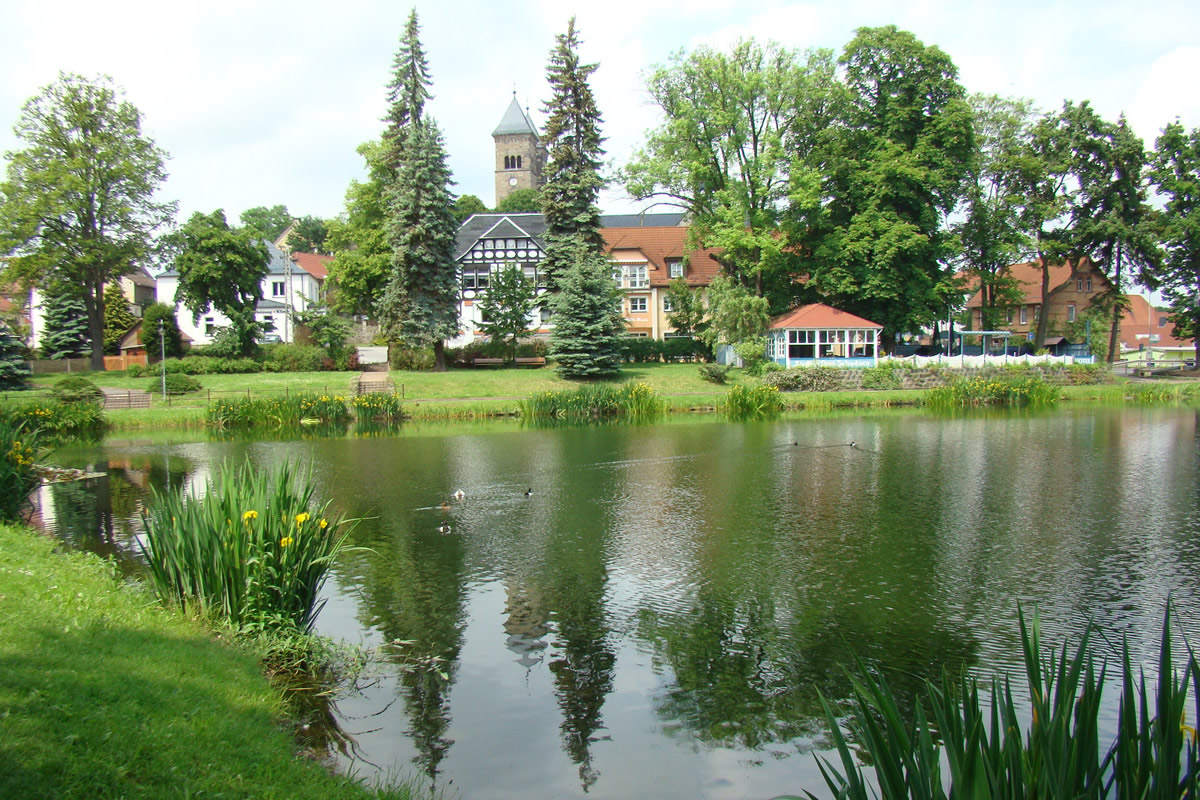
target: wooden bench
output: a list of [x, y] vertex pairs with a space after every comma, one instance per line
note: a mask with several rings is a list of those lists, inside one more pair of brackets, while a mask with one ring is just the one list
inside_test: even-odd
[[481, 358], [477, 357], [472, 360], [471, 364], [475, 367], [496, 367], [503, 366], [505, 360], [501, 358]]
[[543, 357], [519, 357], [514, 360], [515, 365], [519, 367], [525, 366], [530, 367], [543, 367], [546, 363], [546, 359]]

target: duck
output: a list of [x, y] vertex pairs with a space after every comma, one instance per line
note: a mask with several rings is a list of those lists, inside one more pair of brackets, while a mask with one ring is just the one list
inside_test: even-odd
[[449, 534], [452, 530], [450, 525], [444, 522], [439, 525], [437, 529], [440, 534]]
[[524, 493], [525, 496], [532, 496], [533, 492], [531, 486], [529, 489], [528, 487]]
[[463, 500], [465, 497], [465, 493], [461, 489], [455, 491], [452, 496], [454, 500], [459, 501]]

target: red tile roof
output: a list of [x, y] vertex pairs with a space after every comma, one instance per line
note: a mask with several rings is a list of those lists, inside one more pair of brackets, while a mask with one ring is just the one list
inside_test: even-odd
[[807, 329], [830, 328], [870, 328], [883, 329], [881, 325], [824, 304], [810, 304], [795, 308], [775, 318], [770, 325], [770, 329], [801, 328]]
[[[1042, 270], [1040, 261], [1009, 265], [1006, 269], [1010, 276], [1016, 280], [1024, 296], [1022, 304], [1038, 304], [1042, 302], [1041, 292]], [[1068, 262], [1051, 266], [1049, 286], [1051, 290], [1073, 279], [1076, 273], [1093, 276], [1107, 284], [1108, 280], [1086, 257], [1080, 259], [1076, 268]], [[967, 308], [979, 308], [982, 304], [981, 295], [977, 289], [974, 278], [963, 273], [958, 274], [963, 277], [967, 277], [967, 287], [975, 292], [967, 303]]]
[[328, 274], [327, 264], [332, 260], [332, 256], [321, 255], [312, 253], [298, 253], [291, 253], [292, 260], [317, 280], [324, 281]]
[[[1174, 334], [1174, 326], [1167, 318], [1169, 314], [1168, 310], [1155, 308], [1151, 318], [1151, 306], [1147, 298], [1140, 295], [1126, 295], [1131, 307], [1125, 311], [1120, 324], [1119, 338], [1124, 349], [1136, 349], [1146, 344], [1146, 334], [1151, 333], [1160, 337], [1153, 345], [1160, 347], [1194, 347], [1194, 340], [1184, 340], [1176, 338]], [[1166, 320], [1164, 327], [1159, 325], [1159, 320]]]
[[629, 227], [603, 228], [601, 231], [610, 254], [617, 259], [637, 253], [644, 257], [648, 265], [648, 275], [651, 286], [666, 287], [671, 281], [667, 264], [668, 260], [687, 259], [685, 279], [689, 286], [707, 286], [720, 270], [720, 266], [713, 256], [717, 251], [710, 249], [689, 250], [687, 240], [688, 228], [679, 226], [667, 227]]

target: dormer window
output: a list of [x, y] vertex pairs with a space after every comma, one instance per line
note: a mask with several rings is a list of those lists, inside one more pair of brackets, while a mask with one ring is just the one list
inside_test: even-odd
[[666, 263], [668, 268], [668, 274], [670, 279], [680, 278], [684, 277], [686, 273], [685, 267], [683, 261], [680, 259], [668, 259]]

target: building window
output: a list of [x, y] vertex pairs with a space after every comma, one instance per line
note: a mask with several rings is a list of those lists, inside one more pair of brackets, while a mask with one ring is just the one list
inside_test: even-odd
[[1084, 282], [1082, 278], [1077, 279], [1077, 292], [1083, 292]]
[[1021, 306], [1019, 314], [1019, 324], [1024, 325], [1028, 324], [1028, 315], [1026, 306]]
[[677, 278], [681, 278], [685, 276], [685, 269], [682, 260], [676, 259], [669, 259], [667, 262], [669, 278], [673, 279]]
[[1007, 324], [1012, 324], [1013, 320], [1013, 310], [1010, 306], [1006, 310], [1006, 318]]
[[522, 167], [522, 156], [518, 155], [515, 156], [511, 155], [504, 156], [504, 170], [521, 169]]
[[1072, 323], [1076, 321], [1076, 308], [1075, 304], [1067, 304], [1067, 321]]
[[215, 329], [215, 317], [207, 317], [204, 319], [205, 327], [205, 336], [213, 336]]
[[674, 311], [673, 305], [671, 299], [670, 295], [664, 295], [663, 297], [662, 310], [669, 313]]
[[490, 268], [486, 265], [476, 267], [470, 266], [463, 268], [462, 275], [462, 289], [469, 290], [486, 289], [489, 284]]
[[814, 358], [816, 354], [816, 330], [788, 330], [788, 340], [787, 357], [793, 359], [801, 359]]
[[630, 313], [645, 313], [648, 309], [648, 298], [644, 296], [629, 297], [629, 309]]
[[1090, 277], [1086, 279], [1085, 285], [1087, 293], [1092, 291], [1092, 280]]
[[1165, 328], [1167, 323], [1167, 317], [1161, 315], [1158, 319], [1158, 327]]
[[619, 287], [632, 289], [641, 289], [649, 287], [647, 264], [620, 264], [613, 267], [613, 278]]
[[284, 287], [285, 285], [283, 281], [272, 281], [271, 285], [272, 295], [274, 297], [280, 297], [284, 296]]

